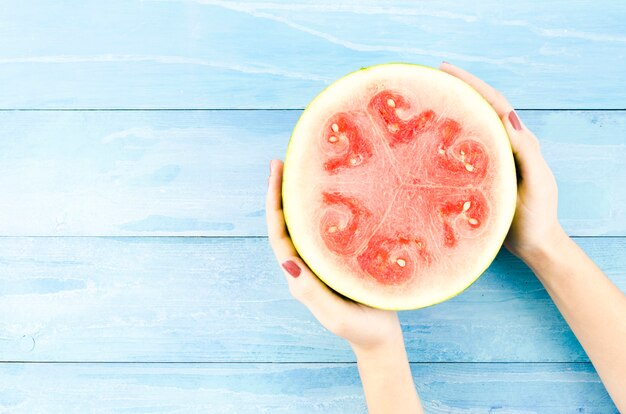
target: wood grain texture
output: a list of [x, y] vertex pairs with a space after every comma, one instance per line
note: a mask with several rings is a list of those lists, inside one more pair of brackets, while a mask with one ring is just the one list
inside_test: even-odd
[[303, 108], [317, 93], [335, 79], [361, 67], [391, 61], [407, 61], [437, 66], [442, 59], [468, 68], [504, 92], [518, 108], [625, 108], [626, 77], [621, 73], [626, 65], [625, 3], [608, 0], [591, 2], [580, 1], [518, 2], [511, 4], [498, 1], [392, 1], [350, 2], [322, 1], [267, 2], [207, 0], [135, 1], [70, 0], [65, 2], [4, 0], [0, 6], [0, 108]]
[[[4, 361], [295, 362], [349, 362], [355, 359], [347, 344], [322, 328], [304, 307], [290, 297], [285, 281], [265, 238], [203, 238], [129, 237], [115, 238], [49, 237], [21, 238], [0, 237], [0, 359]], [[462, 294], [444, 303], [417, 311], [400, 313], [410, 360], [414, 362], [585, 362], [587, 357], [540, 284], [523, 264], [506, 252], [501, 252], [486, 274]], [[622, 290], [626, 292], [626, 238], [584, 238], [576, 240]]]
[[[0, 413], [22, 414], [58, 413], [194, 413], [207, 412], [212, 414], [253, 413], [367, 413], [356, 366], [352, 364], [68, 364], [0, 364], [0, 383], [6, 384], [0, 391]], [[542, 413], [551, 414], [588, 413], [600, 414], [617, 412], [590, 364], [412, 364], [411, 370], [427, 413]]]
[[[304, 307], [291, 298], [267, 243], [263, 207], [268, 159], [282, 157], [300, 111], [263, 111], [258, 109], [300, 109], [333, 80], [363, 66], [394, 60], [434, 65], [445, 59], [476, 73], [504, 93], [516, 108], [543, 109], [518, 111], [524, 121], [541, 139], [542, 149], [560, 184], [560, 217], [569, 234], [581, 236], [626, 236], [626, 110], [626, 53], [626, 3], [610, 1], [501, 2], [497, 1], [309, 1], [271, 2], [208, 0], [69, 0], [64, 2], [5, 0], [0, 1], [0, 193], [0, 325], [0, 413], [186, 413], [341, 413], [366, 412], [353, 354], [346, 344], [323, 329]], [[400, 315], [416, 384], [428, 413], [617, 413], [584, 352], [539, 283], [522, 263], [502, 251], [483, 277], [465, 292], [444, 304]], [[626, 291], [626, 237], [584, 237], [576, 240], [622, 290]], [[253, 109], [249, 111], [118, 111], [122, 109]], [[13, 109], [69, 109], [70, 111], [12, 111]], [[83, 107], [110, 111], [71, 111]]]
[[[264, 204], [269, 159], [283, 157], [292, 130], [301, 111], [106, 111], [86, 112], [12, 111], [0, 113], [0, 187], [4, 196], [0, 199], [0, 235], [89, 235], [215, 235], [252, 236], [265, 235]], [[559, 215], [566, 230], [573, 235], [626, 235], [626, 166], [624, 132], [626, 128], [626, 111], [521, 111], [522, 120], [541, 138], [543, 152], [555, 172], [560, 188]]]

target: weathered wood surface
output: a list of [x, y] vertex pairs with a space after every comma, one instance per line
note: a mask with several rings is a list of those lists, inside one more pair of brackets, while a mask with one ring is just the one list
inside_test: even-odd
[[622, 73], [626, 65], [625, 2], [616, 1], [524, 1], [513, 4], [499, 1], [410, 1], [338, 2], [333, 0], [274, 2], [203, 0], [143, 1], [111, 0], [74, 0], [59, 2], [40, 0], [3, 0], [0, 9], [0, 108], [303, 108], [321, 89], [340, 76], [364, 66], [391, 61], [406, 61], [434, 65], [445, 59], [473, 71], [503, 91], [518, 108], [625, 108], [626, 77]]
[[[218, 414], [245, 413], [367, 413], [356, 366], [352, 364], [84, 364], [0, 364], [0, 412], [15, 414], [60, 413], [205, 413]], [[590, 364], [471, 364], [412, 364], [411, 369], [426, 412], [447, 414], [484, 413], [537, 413], [554, 414], [587, 413], [601, 414], [617, 412]]]
[[[291, 131], [301, 111], [168, 111], [26, 112], [0, 112], [0, 235], [40, 236], [45, 235], [236, 235], [265, 235], [264, 202], [269, 159], [283, 157]], [[560, 184], [560, 217], [567, 231], [573, 235], [626, 235], [626, 139], [626, 111], [521, 111], [520, 115], [528, 126], [541, 138], [543, 151]]]
[[[475, 72], [511, 99], [524, 121], [541, 138], [543, 151], [560, 183], [560, 217], [566, 229], [580, 244], [622, 290], [626, 290], [626, 238], [594, 236], [626, 236], [626, 150], [625, 3], [605, 0], [597, 2], [401, 1], [236, 2], [216, 0], [71, 0], [62, 2], [7, 0], [0, 1], [0, 237], [0, 333], [0, 361], [45, 361], [40, 363], [0, 362], [0, 413], [170, 412], [253, 413], [365, 412], [356, 366], [347, 346], [324, 330], [303, 307], [291, 299], [267, 245], [263, 206], [268, 158], [281, 158], [300, 110], [327, 84], [354, 69], [389, 60], [437, 65], [443, 59]], [[587, 358], [537, 280], [512, 256], [502, 252], [486, 274], [465, 293], [441, 305], [401, 315], [415, 380], [428, 412], [455, 413], [616, 413]], [[119, 109], [213, 109], [217, 111], [118, 111]], [[212, 236], [206, 238], [144, 236]]]
[[[277, 362], [338, 362], [355, 361], [348, 345], [321, 327], [304, 307], [290, 297], [282, 271], [276, 263], [265, 238], [199, 238], [133, 237], [111, 238], [55, 237], [18, 238], [4, 237], [0, 239], [0, 359], [6, 361], [68, 361]], [[503, 251], [486, 273], [470, 288], [450, 301], [421, 310], [401, 313], [409, 357], [412, 362], [572, 362], [587, 361], [585, 354], [539, 282], [522, 263]], [[626, 238], [582, 238], [577, 241], [621, 289], [626, 291]]]

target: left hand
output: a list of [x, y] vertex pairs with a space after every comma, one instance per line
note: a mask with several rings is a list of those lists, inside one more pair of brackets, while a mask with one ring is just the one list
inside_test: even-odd
[[313, 273], [299, 256], [288, 235], [283, 215], [281, 193], [283, 162], [273, 159], [270, 164], [270, 174], [266, 202], [266, 216], [269, 241], [277, 260], [282, 266], [292, 295], [299, 301], [306, 306], [322, 325], [331, 332], [347, 340], [355, 352], [361, 351], [368, 352], [402, 340], [402, 330], [396, 312], [376, 309], [345, 299], [337, 294], [326, 285]]

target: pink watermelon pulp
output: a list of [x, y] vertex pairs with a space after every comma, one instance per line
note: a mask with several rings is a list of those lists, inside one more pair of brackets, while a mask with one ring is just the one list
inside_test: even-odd
[[283, 206], [289, 233], [301, 257], [324, 282], [340, 293], [359, 302], [383, 309], [415, 309], [443, 301], [461, 292], [481, 275], [497, 254], [512, 221], [516, 199], [515, 169], [509, 141], [501, 121], [488, 103], [473, 89], [455, 77], [428, 67], [406, 64], [387, 64], [375, 66], [352, 73], [327, 87], [304, 111], [293, 132], [286, 155], [283, 179]]

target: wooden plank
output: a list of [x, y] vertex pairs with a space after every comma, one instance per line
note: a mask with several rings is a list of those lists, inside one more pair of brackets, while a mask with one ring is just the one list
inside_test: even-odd
[[73, 0], [64, 2], [3, 0], [0, 9], [0, 108], [303, 108], [317, 93], [335, 79], [361, 67], [391, 61], [406, 61], [434, 65], [445, 59], [479, 74], [510, 97], [517, 108], [624, 108], [626, 54], [622, 53], [626, 42], [626, 3], [607, 0], [592, 3], [564, 1], [506, 3], [495, 1], [383, 1], [338, 3], [334, 1], [248, 2], [213, 0], [158, 1], [94, 0]]
[[[27, 413], [61, 412], [66, 413], [104, 412], [129, 413], [149, 412], [188, 413], [192, 412], [229, 413], [314, 413], [365, 413], [366, 409], [356, 365], [351, 364], [0, 364], [0, 383], [6, 384], [0, 392], [0, 412]], [[617, 413], [591, 364], [412, 364], [412, 373], [427, 413], [467, 413], [471, 412], [546, 413], [552, 414], [580, 412]]]
[[[269, 158], [283, 157], [291, 131], [301, 111], [107, 111], [85, 112], [14, 111], [0, 113], [0, 186], [3, 196], [0, 200], [0, 235], [196, 235], [211, 236], [215, 235], [252, 236], [265, 235], [264, 200]], [[626, 111], [522, 111], [521, 116], [542, 140], [543, 152], [554, 170], [560, 185], [560, 217], [567, 231], [573, 235], [626, 235], [626, 163], [623, 133], [626, 128]]]
[[[290, 297], [284, 278], [264, 238], [110, 238], [52, 237], [20, 238], [0, 237], [0, 361], [61, 361], [272, 362], [353, 362], [353, 356], [347, 344], [322, 328], [306, 309]], [[401, 314], [409, 356], [412, 362], [586, 362], [587, 357], [540, 284], [525, 266], [509, 254], [502, 252], [483, 277], [464, 293], [440, 305]], [[626, 238], [584, 238], [576, 240], [620, 288], [626, 292]]]

